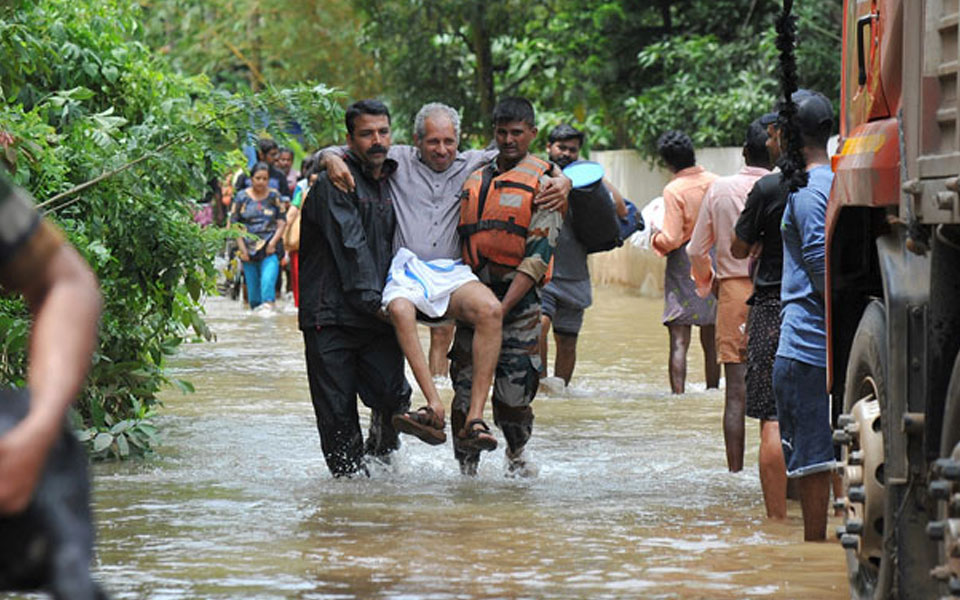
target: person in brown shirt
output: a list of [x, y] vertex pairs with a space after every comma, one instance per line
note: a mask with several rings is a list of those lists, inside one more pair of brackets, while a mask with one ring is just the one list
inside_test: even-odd
[[671, 391], [676, 394], [684, 393], [686, 373], [686, 357], [690, 342], [692, 325], [699, 325], [701, 345], [704, 353], [707, 388], [716, 388], [719, 384], [720, 369], [717, 359], [715, 340], [716, 299], [713, 293], [702, 299], [697, 295], [694, 281], [690, 277], [690, 263], [686, 250], [699, 214], [701, 203], [708, 189], [717, 176], [696, 164], [692, 140], [682, 131], [668, 131], [658, 138], [658, 152], [665, 165], [675, 175], [663, 190], [664, 208], [663, 227], [651, 236], [651, 247], [667, 260], [664, 285], [665, 303], [662, 321], [669, 331], [670, 347], [668, 363]]

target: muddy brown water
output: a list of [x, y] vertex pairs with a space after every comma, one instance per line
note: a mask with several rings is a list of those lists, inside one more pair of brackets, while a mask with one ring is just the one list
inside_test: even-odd
[[[667, 335], [659, 320], [661, 302], [618, 289], [600, 288], [586, 316], [572, 390], [556, 395], [541, 394], [535, 401], [536, 423], [530, 450], [541, 470], [536, 480], [506, 479], [502, 448], [485, 456], [477, 478], [460, 477], [450, 446], [431, 447], [408, 438], [391, 467], [376, 469], [369, 480], [333, 481], [323, 463], [308, 393], [299, 332], [290, 308], [271, 318], [258, 317], [224, 299], [210, 298], [207, 312], [218, 341], [187, 346], [173, 362], [175, 375], [193, 381], [196, 394], [165, 393], [161, 418], [164, 440], [155, 459], [94, 466], [98, 545], [97, 575], [117, 599], [254, 599], [685, 598], [847, 598], [843, 554], [838, 542], [803, 543], [798, 503], [790, 502], [788, 523], [765, 522], [756, 467], [757, 424], [748, 420], [748, 453], [743, 474], [726, 473], [721, 430], [722, 392], [704, 390], [701, 354], [691, 350], [687, 395], [669, 396], [666, 369]], [[440, 391], [448, 402], [453, 392], [448, 385]]]

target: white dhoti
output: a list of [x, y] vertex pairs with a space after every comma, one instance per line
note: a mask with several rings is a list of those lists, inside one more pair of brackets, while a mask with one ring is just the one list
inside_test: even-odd
[[463, 285], [472, 281], [479, 281], [470, 268], [460, 260], [447, 259], [421, 260], [412, 252], [402, 247], [393, 258], [382, 295], [382, 304], [385, 309], [391, 301], [397, 298], [404, 298], [412, 302], [420, 312], [431, 318], [439, 318], [445, 316], [452, 293]]

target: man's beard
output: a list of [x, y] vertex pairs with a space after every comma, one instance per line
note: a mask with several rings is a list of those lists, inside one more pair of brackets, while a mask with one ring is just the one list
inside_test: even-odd
[[555, 159], [551, 158], [552, 162], [556, 163], [561, 169], [564, 168], [573, 162], [574, 162], [574, 159], [568, 156], [561, 155]]

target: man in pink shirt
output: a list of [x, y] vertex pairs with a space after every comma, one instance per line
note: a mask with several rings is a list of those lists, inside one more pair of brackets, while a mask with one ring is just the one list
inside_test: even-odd
[[[704, 197], [691, 238], [686, 249], [691, 265], [690, 274], [695, 283], [697, 295], [705, 299], [715, 290], [717, 299], [716, 344], [719, 362], [723, 364], [726, 383], [723, 428], [728, 468], [730, 472], [739, 472], [743, 468], [746, 387], [745, 380], [747, 343], [746, 326], [748, 311], [747, 301], [753, 290], [749, 269], [749, 260], [735, 258], [730, 251], [736, 222], [752, 187], [759, 178], [769, 173], [769, 159], [766, 147], [767, 133], [757, 120], [749, 125], [743, 149], [745, 164], [737, 174], [715, 180]], [[712, 253], [715, 249], [716, 266], [714, 270]]]
[[664, 287], [665, 303], [662, 321], [668, 328], [670, 339], [669, 372], [671, 389], [676, 395], [684, 392], [686, 373], [686, 357], [690, 342], [692, 324], [700, 327], [700, 341], [704, 352], [707, 388], [718, 388], [720, 370], [716, 359], [715, 340], [715, 320], [716, 302], [714, 297], [700, 298], [696, 293], [690, 274], [690, 264], [685, 248], [690, 238], [700, 210], [701, 201], [710, 185], [718, 176], [696, 165], [692, 140], [682, 131], [668, 131], [658, 138], [658, 154], [667, 167], [675, 174], [663, 191], [664, 207], [663, 227], [651, 236], [651, 246], [657, 253], [667, 258]]

